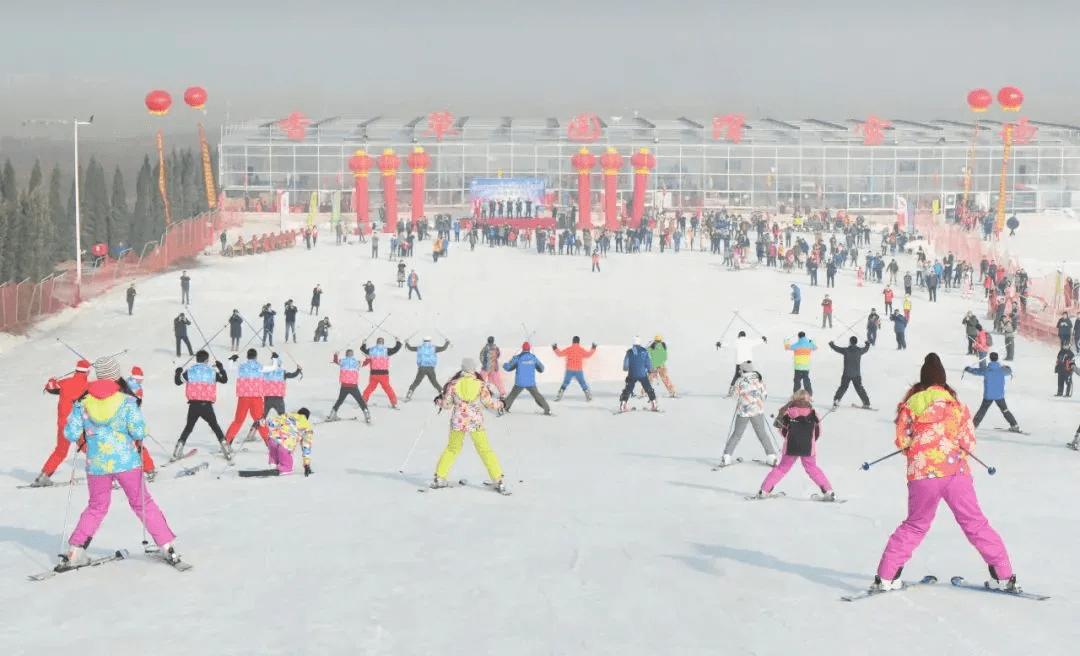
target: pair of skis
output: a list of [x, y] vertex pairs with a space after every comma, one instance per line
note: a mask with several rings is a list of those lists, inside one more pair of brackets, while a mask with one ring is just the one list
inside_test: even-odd
[[[952, 586], [968, 590], [1006, 595], [1036, 601], [1051, 599], [1046, 595], [1041, 595], [1021, 591], [1011, 592], [991, 586], [989, 582], [980, 585], [969, 583], [962, 577], [956, 575], [950, 579]], [[935, 576], [929, 575], [915, 582], [902, 582], [902, 587], [896, 590], [880, 591], [867, 590], [857, 594], [841, 596], [840, 600], [850, 602], [858, 601], [894, 592], [899, 592], [921, 587], [927, 587], [935, 584], [939, 581]]]
[[[66, 573], [72, 572], [89, 567], [97, 567], [110, 562], [128, 559], [130, 555], [127, 550], [118, 550], [109, 555], [92, 559], [80, 565], [70, 566], [58, 565], [53, 569], [27, 576], [30, 581], [38, 582], [47, 580]], [[157, 548], [147, 549], [145, 553], [155, 556], [154, 559], [170, 566], [180, 572], [185, 572], [193, 568], [191, 564], [181, 561], [169, 561], [163, 557]]]
[[[468, 479], [460, 479], [455, 482], [447, 482], [447, 485], [438, 486], [433, 482], [424, 488], [418, 488], [417, 492], [424, 493], [435, 490], [469, 486]], [[495, 491], [504, 496], [509, 496], [513, 493], [508, 490], [500, 490], [496, 488], [493, 481], [486, 480], [482, 482], [484, 486]]]

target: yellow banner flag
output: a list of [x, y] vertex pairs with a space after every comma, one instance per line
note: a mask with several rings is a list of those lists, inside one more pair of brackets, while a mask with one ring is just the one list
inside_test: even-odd
[[215, 185], [209, 148], [205, 132], [202, 123], [198, 122], [198, 129], [201, 147], [208, 209], [212, 210], [216, 208], [217, 204]]
[[156, 142], [159, 158], [159, 174], [158, 187], [163, 200], [165, 216], [167, 224], [171, 223], [170, 208], [169, 201], [167, 196], [166, 173], [165, 162], [163, 148], [163, 130], [158, 130], [156, 136]]
[[308, 227], [312, 227], [315, 222], [315, 216], [318, 210], [318, 191], [313, 191], [310, 196], [308, 222]]

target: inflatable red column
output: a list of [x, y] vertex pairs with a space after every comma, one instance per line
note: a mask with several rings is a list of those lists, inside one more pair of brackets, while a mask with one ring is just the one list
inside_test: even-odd
[[384, 202], [386, 209], [386, 223], [384, 232], [393, 234], [397, 232], [398, 214], [397, 201], [396, 174], [400, 160], [391, 148], [387, 148], [377, 160], [376, 164], [382, 173], [382, 183]]
[[425, 174], [430, 162], [430, 157], [421, 146], [416, 146], [406, 160], [412, 172], [411, 181], [411, 210], [412, 230], [416, 230], [417, 221], [424, 215], [425, 187]]
[[357, 227], [364, 232], [368, 232], [370, 218], [369, 213], [369, 199], [368, 172], [371, 167], [371, 158], [363, 149], [356, 151], [348, 163], [349, 168], [354, 174], [354, 184], [353, 205], [356, 213]]
[[649, 171], [655, 167], [655, 158], [647, 148], [640, 148], [639, 152], [631, 156], [631, 165], [634, 171], [633, 192], [633, 202], [631, 212], [631, 228], [638, 228], [643, 218], [645, 196], [647, 192], [647, 186]]
[[575, 229], [583, 229], [592, 228], [591, 215], [591, 196], [590, 181], [591, 171], [596, 162], [596, 157], [589, 152], [587, 148], [582, 147], [571, 159], [572, 165], [577, 171], [578, 175], [578, 223]]
[[619, 218], [617, 208], [617, 193], [618, 171], [622, 168], [624, 159], [615, 148], [609, 147], [600, 160], [601, 167], [603, 172], [605, 189], [604, 196], [604, 209], [605, 229], [614, 230], [619, 227]]

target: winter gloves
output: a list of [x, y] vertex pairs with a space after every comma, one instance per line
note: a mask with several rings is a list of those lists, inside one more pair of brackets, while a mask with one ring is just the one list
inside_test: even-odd
[[235, 363], [236, 362], [238, 361], [239, 357], [239, 356], [235, 354], [231, 356], [230, 356], [229, 360]]
[[591, 344], [591, 347], [594, 351], [597, 347], [597, 344], [595, 342]]

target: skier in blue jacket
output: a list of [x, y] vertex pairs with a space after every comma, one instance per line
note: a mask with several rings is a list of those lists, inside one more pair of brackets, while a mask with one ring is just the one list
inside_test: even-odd
[[431, 336], [425, 336], [421, 345], [412, 347], [406, 339], [405, 346], [409, 351], [417, 352], [417, 373], [406, 394], [405, 401], [411, 400], [413, 393], [426, 377], [435, 388], [438, 393], [442, 394], [443, 388], [436, 378], [435, 370], [438, 360], [437, 354], [446, 350], [450, 345], [450, 341], [444, 337], [444, 344], [440, 348], [433, 345]]
[[635, 337], [632, 347], [626, 351], [623, 362], [623, 370], [627, 372], [626, 384], [620, 396], [620, 411], [627, 411], [629, 398], [633, 392], [635, 384], [640, 383], [650, 401], [650, 410], [657, 411], [655, 390], [647, 378], [651, 367], [651, 357], [649, 353], [642, 345], [639, 337]]
[[1005, 376], [1012, 376], [1012, 369], [1008, 366], [1003, 366], [998, 363], [998, 355], [995, 351], [989, 354], [989, 363], [984, 367], [977, 368], [971, 367], [965, 367], [964, 372], [983, 377], [983, 400], [973, 419], [974, 426], [977, 428], [992, 403], [996, 403], [1010, 426], [1009, 431], [1018, 433], [1022, 432], [1015, 418], [1007, 407], [1005, 399]]
[[539, 392], [536, 386], [535, 374], [544, 372], [544, 367], [537, 357], [531, 353], [531, 346], [529, 342], [523, 342], [520, 353], [516, 355], [508, 362], [503, 365], [505, 371], [515, 371], [514, 385], [504, 401], [504, 412], [509, 412], [512, 404], [523, 389], [529, 391], [535, 401], [543, 410], [545, 415], [551, 414], [549, 405]]
[[801, 301], [801, 289], [794, 283], [790, 285], [791, 287], [791, 299], [793, 302], [793, 308], [790, 314], [799, 314], [800, 305]]

